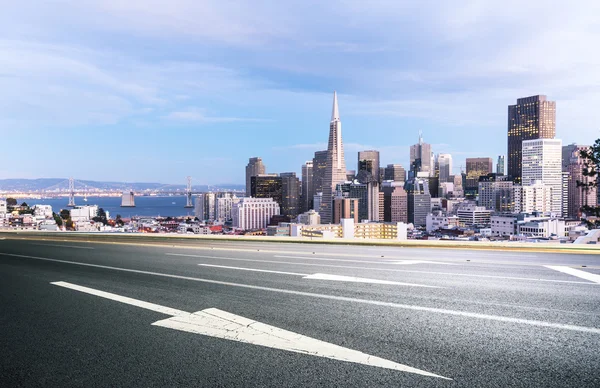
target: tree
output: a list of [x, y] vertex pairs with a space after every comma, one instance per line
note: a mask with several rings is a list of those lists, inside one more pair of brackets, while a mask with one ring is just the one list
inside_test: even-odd
[[68, 220], [67, 218], [65, 225], [68, 231], [69, 230], [74, 230], [74, 222], [73, 222], [70, 217]]
[[17, 200], [14, 198], [6, 198], [7, 206], [12, 207], [17, 206]]
[[60, 213], [60, 217], [65, 220], [70, 219], [70, 211], [67, 209], [61, 209]]
[[29, 207], [27, 203], [25, 202], [24, 201], [21, 205], [21, 207], [27, 208], [28, 207]]
[[96, 216], [92, 218], [93, 221], [99, 223], [106, 225], [108, 221], [107, 219], [105, 210], [103, 208], [99, 208]]
[[62, 218], [57, 214], [53, 212], [53, 217], [57, 225], [57, 226], [61, 227], [63, 223]]
[[[589, 192], [592, 188], [600, 189], [599, 181], [600, 179], [600, 139], [597, 139], [594, 144], [590, 148], [589, 150], [581, 150], [580, 155], [584, 160], [584, 166], [582, 174], [590, 178], [588, 183], [577, 181], [577, 186], [582, 188], [583, 192]], [[587, 218], [595, 218], [594, 221], [586, 219], [586, 224], [591, 228], [600, 228], [600, 203], [595, 206], [590, 206], [586, 204], [581, 209], [586, 215]]]

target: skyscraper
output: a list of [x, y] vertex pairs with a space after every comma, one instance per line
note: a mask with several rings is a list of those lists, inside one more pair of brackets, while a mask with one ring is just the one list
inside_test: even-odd
[[[313, 185], [312, 189], [314, 194], [313, 196], [319, 193], [323, 193], [323, 186], [325, 179], [325, 172], [327, 168], [327, 150], [315, 152], [313, 160]], [[320, 209], [317, 207], [312, 207], [316, 210]]]
[[323, 223], [330, 223], [332, 220], [332, 211], [333, 195], [336, 185], [346, 180], [346, 169], [343, 146], [341, 128], [341, 124], [338, 105], [337, 94], [338, 93], [334, 92], [333, 104], [329, 135], [327, 154], [327, 163], [325, 171], [325, 177], [323, 185], [323, 198], [319, 212]]
[[417, 173], [421, 172], [425, 173], [429, 175], [433, 175], [433, 164], [432, 166], [433, 159], [431, 149], [431, 145], [424, 142], [422, 137], [422, 133], [419, 133], [419, 141], [417, 144], [410, 146], [410, 170], [412, 173], [411, 177], [416, 177]]
[[523, 186], [528, 186], [539, 180], [543, 185], [551, 188], [552, 204], [551, 211], [559, 216], [562, 214], [562, 141], [558, 139], [535, 139], [522, 141], [522, 180]]
[[251, 196], [251, 177], [256, 175], [265, 174], [266, 168], [262, 161], [261, 157], [251, 157], [247, 166], [246, 167], [246, 196]]
[[406, 172], [403, 166], [399, 164], [388, 164], [385, 169], [384, 178], [386, 180], [390, 180], [404, 183], [406, 180]]
[[465, 196], [473, 198], [477, 195], [478, 189], [479, 177], [488, 175], [488, 174], [492, 173], [493, 163], [492, 158], [482, 158], [466, 158], [466, 173]]
[[313, 161], [306, 161], [302, 168], [302, 192], [301, 196], [302, 200], [302, 205], [301, 207], [303, 213], [313, 208], [313, 198], [314, 194], [313, 185]]
[[363, 170], [370, 173], [375, 180], [379, 181], [380, 169], [380, 156], [379, 151], [373, 150], [367, 150], [358, 152], [357, 174], [360, 175]]
[[251, 177], [251, 198], [272, 198], [281, 208], [283, 203], [282, 186], [282, 178], [276, 174], [262, 174]]
[[500, 175], [504, 175], [505, 173], [505, 156], [503, 155], [499, 155], [498, 157], [496, 169], [496, 173]]
[[290, 217], [291, 219], [296, 218], [300, 211], [300, 182], [295, 172], [289, 172], [285, 173], [281, 173], [280, 175], [282, 183], [282, 199], [281, 214]]
[[554, 139], [556, 131], [556, 103], [553, 101], [548, 101], [545, 95], [539, 95], [517, 99], [517, 105], [508, 105], [508, 175], [512, 177], [516, 183], [521, 183], [522, 171], [522, 141], [526, 140], [541, 139]]
[[384, 182], [384, 186], [381, 188], [384, 196], [383, 206], [384, 210], [384, 216], [382, 220], [386, 222], [402, 222], [407, 223], [408, 221], [407, 194], [401, 183], [389, 182]]
[[452, 173], [452, 156], [449, 154], [439, 154], [437, 159], [437, 163], [439, 167], [439, 181], [440, 183], [444, 182], [448, 182]]

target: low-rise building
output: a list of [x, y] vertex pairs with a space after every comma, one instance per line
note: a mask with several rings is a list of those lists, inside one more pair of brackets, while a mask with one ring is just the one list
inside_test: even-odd
[[7, 204], [6, 200], [4, 200], [0, 199], [0, 217], [2, 217], [6, 215], [7, 211]]
[[564, 221], [556, 218], [544, 218], [542, 219], [530, 219], [532, 220], [517, 223], [517, 234], [535, 238], [548, 238], [553, 236], [560, 237], [565, 237], [565, 225]]
[[244, 230], [265, 229], [273, 217], [280, 214], [280, 205], [271, 198], [241, 198], [239, 202], [233, 205], [232, 211], [233, 227]]
[[53, 214], [52, 206], [50, 205], [43, 205], [37, 204], [33, 206], [34, 215], [37, 217], [48, 218], [52, 218]]
[[89, 221], [93, 218], [97, 216], [98, 212], [98, 205], [87, 205], [85, 206], [77, 206], [70, 210], [70, 217], [73, 222]]
[[316, 225], [320, 224], [320, 216], [318, 212], [317, 212], [313, 209], [299, 215], [298, 218], [298, 223], [306, 225]]
[[461, 207], [457, 210], [457, 214], [459, 221], [460, 226], [490, 225], [491, 211], [482, 206], [466, 205], [466, 206]]
[[459, 226], [459, 220], [458, 216], [452, 215], [448, 215], [441, 211], [437, 211], [432, 213], [428, 214], [426, 221], [426, 230], [428, 233], [441, 229], [455, 228]]

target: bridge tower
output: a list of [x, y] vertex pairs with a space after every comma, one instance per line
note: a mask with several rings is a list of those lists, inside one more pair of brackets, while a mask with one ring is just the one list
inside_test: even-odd
[[77, 206], [75, 204], [74, 191], [75, 191], [74, 186], [74, 180], [71, 176], [71, 178], [69, 178], [69, 196], [68, 207], [73, 207]]
[[192, 198], [192, 187], [191, 176], [187, 176], [186, 198], [186, 203], [185, 208], [193, 208], [194, 206]]

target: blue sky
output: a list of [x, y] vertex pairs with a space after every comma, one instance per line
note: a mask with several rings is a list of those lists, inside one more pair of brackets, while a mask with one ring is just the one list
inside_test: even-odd
[[463, 164], [466, 157], [505, 155], [507, 107], [519, 97], [544, 93], [557, 102], [557, 136], [565, 143], [591, 143], [600, 136], [600, 36], [600, 1], [527, 1], [348, 1], [104, 0], [64, 0], [53, 2], [5, 2], [0, 15], [0, 133], [4, 138], [0, 178], [73, 177], [84, 179], [183, 183], [189, 174], [197, 184], [242, 183], [248, 157], [261, 155], [269, 172], [300, 171], [301, 164], [326, 145], [333, 89], [338, 91], [348, 169], [355, 168], [357, 150], [380, 149], [382, 163], [408, 164], [408, 151], [421, 129], [434, 151], [452, 153], [455, 167]]

